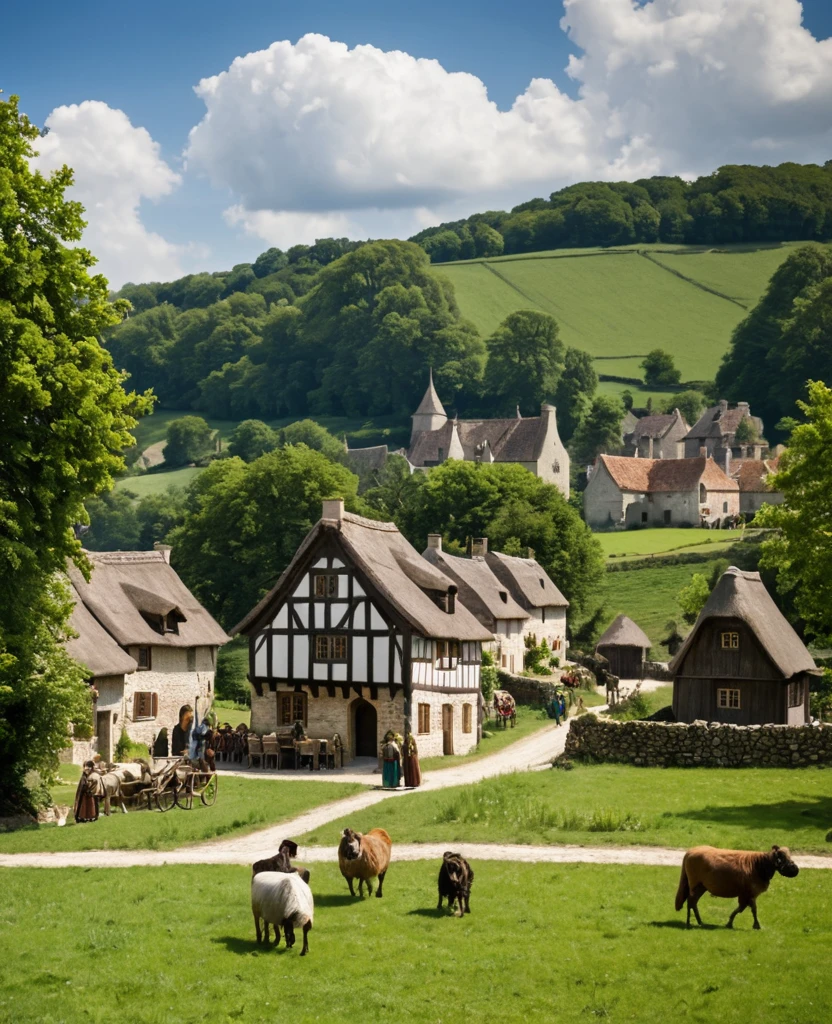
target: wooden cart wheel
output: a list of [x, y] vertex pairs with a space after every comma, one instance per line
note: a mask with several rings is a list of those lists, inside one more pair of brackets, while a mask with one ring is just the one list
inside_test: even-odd
[[155, 793], [155, 799], [156, 805], [161, 812], [165, 812], [173, 808], [176, 799], [174, 789], [167, 787]]
[[194, 775], [190, 774], [187, 778], [177, 790], [175, 796], [175, 801], [178, 808], [185, 810], [191, 810], [193, 806], [193, 800], [194, 794], [193, 790], [194, 784]]
[[218, 792], [218, 776], [214, 774], [209, 777], [206, 786], [200, 791], [200, 798], [204, 806], [212, 806], [216, 803]]

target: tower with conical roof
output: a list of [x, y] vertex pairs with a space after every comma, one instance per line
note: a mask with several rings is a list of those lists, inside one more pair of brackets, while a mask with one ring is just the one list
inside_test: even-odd
[[412, 416], [412, 423], [411, 444], [419, 433], [441, 429], [449, 420], [435, 389], [433, 381], [431, 367], [428, 387], [422, 400], [416, 411]]

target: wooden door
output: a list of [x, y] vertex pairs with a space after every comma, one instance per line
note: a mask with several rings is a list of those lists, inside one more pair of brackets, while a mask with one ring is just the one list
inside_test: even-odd
[[445, 703], [442, 707], [443, 750], [443, 755], [451, 755], [454, 753], [453, 744], [453, 706]]
[[354, 730], [355, 742], [355, 753], [357, 757], [378, 757], [377, 716], [375, 707], [367, 701], [362, 701], [356, 705], [355, 714], [355, 726]]
[[96, 714], [96, 725], [97, 751], [101, 756], [102, 760], [108, 761], [112, 760], [111, 717], [111, 711], [98, 711]]

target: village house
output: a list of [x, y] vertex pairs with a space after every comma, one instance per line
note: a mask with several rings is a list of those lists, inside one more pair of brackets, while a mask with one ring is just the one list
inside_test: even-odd
[[[569, 603], [548, 575], [533, 557], [523, 558], [486, 550], [485, 557], [487, 565], [520, 606], [525, 609], [529, 616], [524, 625], [524, 637], [530, 637], [537, 646], [545, 639], [553, 654], [563, 659], [566, 652], [566, 620]], [[501, 664], [501, 667], [508, 669], [508, 665]]]
[[[740, 402], [731, 407], [724, 399], [716, 405], [706, 410], [683, 438], [684, 458], [694, 458], [704, 456], [711, 457], [730, 474], [731, 460], [742, 458], [761, 459], [769, 446], [763, 435], [763, 421], [750, 413], [749, 402]], [[748, 421], [754, 440], [738, 441], [735, 436], [742, 421]]]
[[425, 559], [454, 581], [458, 588], [458, 598], [493, 635], [493, 642], [482, 645], [494, 655], [495, 664], [513, 673], [524, 669], [525, 638], [528, 634], [527, 623], [531, 622], [531, 615], [513, 597], [506, 586], [495, 575], [484, 557], [487, 547], [487, 538], [474, 540], [473, 555], [469, 558], [450, 555], [442, 550], [442, 537], [438, 534], [429, 534], [427, 549], [422, 553]]
[[807, 649], [771, 598], [758, 573], [730, 567], [722, 576], [708, 599], [691, 632], [669, 665], [673, 678], [673, 711], [677, 721], [689, 723], [698, 720], [746, 725], [763, 724], [803, 725], [809, 721], [809, 680], [820, 673]]
[[644, 665], [647, 654], [651, 646], [651, 641], [640, 627], [631, 619], [625, 615], [619, 614], [599, 639], [596, 645], [596, 653], [606, 658], [609, 663], [609, 671], [621, 679], [642, 679], [644, 675]]
[[584, 517], [590, 527], [597, 530], [630, 528], [641, 526], [699, 526], [703, 520], [739, 515], [739, 485], [722, 471], [712, 458], [701, 457], [686, 459], [638, 459], [619, 456], [599, 455], [584, 494]]
[[84, 552], [93, 567], [89, 583], [74, 565], [67, 569], [76, 601], [69, 624], [79, 636], [67, 641], [69, 655], [87, 668], [96, 692], [92, 740], [74, 742], [66, 755], [79, 764], [97, 752], [106, 760], [112, 760], [114, 747], [123, 728], [132, 741], [152, 745], [164, 727], [170, 738], [181, 706], [199, 701], [199, 713], [207, 711], [213, 696], [218, 648], [230, 638], [187, 589], [169, 563], [169, 550], [117, 552]]
[[322, 518], [311, 530], [275, 586], [233, 630], [250, 638], [249, 677], [252, 689], [252, 731], [263, 734], [291, 728], [296, 721], [302, 722], [310, 738], [340, 738], [346, 761], [357, 756], [377, 757], [384, 734], [391, 729], [403, 735], [408, 719], [422, 756], [468, 753], [478, 742], [482, 644], [493, 641], [493, 634], [457, 599], [458, 587], [451, 579], [420, 556], [393, 524], [378, 522], [345, 512], [342, 499], [324, 500]]
[[[516, 416], [507, 418], [466, 420], [449, 419], [435, 389], [431, 372], [427, 391], [412, 418], [410, 446], [395, 453], [406, 457], [412, 471], [427, 469], [452, 459], [485, 463], [515, 463], [523, 466], [536, 476], [556, 486], [567, 498], [569, 493], [569, 455], [559, 437], [555, 407], [546, 403], [542, 404], [540, 416], [522, 417], [518, 409]], [[378, 469], [387, 455], [386, 445], [370, 449], [347, 449], [347, 453], [357, 466]]]
[[681, 457], [680, 443], [689, 432], [690, 427], [678, 409], [674, 409], [673, 413], [667, 414], [648, 415], [636, 420], [623, 435], [623, 455], [632, 457], [664, 459], [675, 459]]
[[753, 516], [765, 504], [773, 505], [782, 503], [784, 499], [783, 494], [773, 489], [769, 481], [770, 477], [777, 472], [779, 458], [772, 459], [744, 459], [738, 464], [734, 464], [732, 475], [739, 485], [740, 512], [748, 516]]

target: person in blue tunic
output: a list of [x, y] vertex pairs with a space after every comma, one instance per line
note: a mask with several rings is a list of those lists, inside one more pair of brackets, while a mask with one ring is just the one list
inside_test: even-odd
[[401, 747], [394, 732], [390, 729], [385, 735], [382, 747], [382, 757], [383, 761], [382, 782], [384, 788], [398, 788], [401, 777]]

